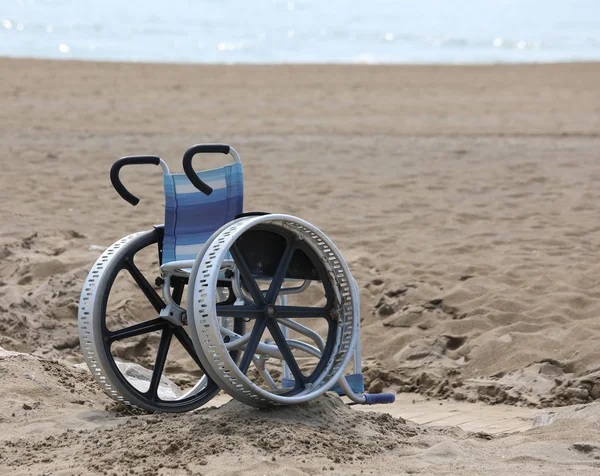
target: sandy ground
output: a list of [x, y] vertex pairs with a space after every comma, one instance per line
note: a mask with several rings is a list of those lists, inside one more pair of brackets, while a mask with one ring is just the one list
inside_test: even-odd
[[[510, 474], [561, 474], [569, 468], [586, 475], [600, 472], [597, 404], [591, 403], [600, 396], [600, 320], [599, 268], [594, 259], [600, 240], [597, 224], [600, 175], [600, 65], [592, 64], [549, 66], [434, 67], [310, 66], [177, 66], [0, 60], [1, 229], [0, 241], [0, 347], [36, 356], [0, 355], [1, 429], [0, 474], [144, 473], [185, 474], [339, 473]], [[364, 371], [371, 391], [392, 390], [472, 402], [505, 403], [535, 407], [583, 404], [586, 411], [573, 411], [543, 427], [508, 436], [424, 426], [376, 414], [360, 413], [329, 397], [297, 411], [262, 413], [231, 404], [178, 417], [131, 415], [114, 406], [76, 364], [82, 362], [76, 335], [77, 300], [85, 274], [102, 249], [123, 235], [162, 222], [161, 178], [154, 168], [125, 173], [125, 181], [143, 201], [134, 209], [117, 197], [108, 180], [108, 168], [121, 154], [158, 154], [178, 171], [183, 150], [198, 142], [227, 142], [240, 151], [245, 165], [246, 209], [295, 214], [321, 227], [342, 250], [362, 291]]]

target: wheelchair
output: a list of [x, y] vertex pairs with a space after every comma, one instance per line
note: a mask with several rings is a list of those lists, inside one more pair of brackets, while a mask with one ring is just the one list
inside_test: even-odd
[[[304, 403], [330, 390], [347, 396], [353, 404], [393, 403], [395, 394], [365, 394], [361, 370], [359, 289], [343, 257], [331, 240], [314, 225], [291, 215], [257, 212], [243, 213], [243, 167], [237, 151], [225, 144], [198, 144], [188, 149], [183, 156], [183, 174], [171, 174], [166, 163], [157, 156], [127, 156], [116, 161], [109, 172], [112, 184], [120, 196], [135, 207], [140, 200], [125, 188], [119, 175], [124, 166], [148, 164], [161, 166], [165, 198], [165, 224], [126, 236], [107, 248], [93, 265], [84, 284], [79, 304], [78, 325], [81, 349], [91, 373], [107, 394], [117, 401], [152, 412], [185, 412], [198, 408], [212, 399], [221, 390], [243, 403], [258, 407]], [[197, 154], [229, 155], [231, 162], [220, 168], [196, 172], [191, 161]], [[176, 342], [180, 356], [185, 353], [189, 368], [179, 369], [187, 376], [176, 384], [164, 371], [179, 366], [168, 359]], [[144, 361], [152, 365], [152, 370], [123, 358], [128, 340], [134, 341], [132, 348], [156, 352]], [[134, 296], [119, 288], [117, 277], [124, 273], [132, 283], [129, 289], [138, 288]], [[139, 265], [143, 253], [152, 257], [148, 272]]]

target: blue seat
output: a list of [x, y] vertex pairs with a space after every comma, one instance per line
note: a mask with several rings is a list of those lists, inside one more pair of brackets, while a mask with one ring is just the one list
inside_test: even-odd
[[163, 174], [163, 179], [165, 198], [165, 216], [162, 265], [174, 261], [195, 259], [202, 246], [211, 235], [219, 228], [236, 217], [243, 209], [243, 169], [241, 163], [237, 162], [225, 166], [196, 173], [199, 178], [213, 188], [213, 192], [209, 196], [202, 193], [193, 185], [185, 174]]

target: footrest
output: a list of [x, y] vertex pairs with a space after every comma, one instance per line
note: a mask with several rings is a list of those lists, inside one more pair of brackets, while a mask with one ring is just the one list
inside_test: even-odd
[[365, 400], [365, 404], [387, 404], [394, 403], [395, 399], [395, 393], [380, 393], [378, 394], [364, 394]]
[[[363, 374], [359, 373], [357, 374], [351, 374], [345, 376], [346, 380], [353, 392], [360, 394], [364, 393], [364, 379]], [[295, 385], [295, 379], [284, 378], [282, 381], [282, 386], [285, 388], [293, 388]], [[345, 394], [340, 385], [337, 383], [329, 390], [335, 392], [340, 396], [344, 396]]]

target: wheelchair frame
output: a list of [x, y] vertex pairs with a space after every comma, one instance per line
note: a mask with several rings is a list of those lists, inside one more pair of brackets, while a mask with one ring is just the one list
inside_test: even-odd
[[[251, 405], [292, 404], [305, 402], [331, 389], [359, 404], [392, 403], [394, 394], [365, 394], [361, 368], [359, 289], [339, 251], [325, 234], [309, 223], [295, 217], [280, 214], [246, 213], [226, 222], [207, 239], [194, 259], [177, 259], [162, 263], [164, 228], [155, 227], [159, 243], [160, 277], [156, 282], [161, 287], [163, 304], [158, 315], [182, 344], [206, 373], [192, 389], [198, 395], [214, 381], [222, 389], [235, 398]], [[267, 291], [261, 291], [258, 285], [250, 285], [251, 280], [259, 281], [261, 277], [244, 270], [245, 262], [233, 258], [233, 249], [239, 257], [238, 240], [249, 230], [258, 230], [263, 228], [283, 233], [284, 229], [304, 246], [310, 256], [321, 256], [322, 261], [329, 260], [335, 271], [327, 263], [319, 275], [324, 287], [327, 274], [339, 284], [334, 287], [329, 281], [331, 299], [338, 300], [335, 316], [325, 317], [336, 321], [336, 343], [329, 344], [332, 334], [328, 334], [327, 345], [318, 332], [292, 319], [278, 317], [278, 313], [296, 308], [288, 306], [288, 296], [301, 293], [310, 285], [310, 280], [299, 267], [300, 284], [285, 287], [287, 268], [274, 274]], [[98, 310], [96, 293], [104, 266], [120, 248], [143, 233], [138, 233], [119, 240], [100, 257], [88, 275], [80, 301], [79, 330], [82, 350], [92, 373], [110, 396], [125, 403], [142, 407], [151, 411], [188, 411], [190, 407], [166, 404], [162, 407], [131, 397], [131, 390], [105, 372], [106, 363], [100, 362], [97, 346], [90, 337], [98, 326], [94, 321], [99, 312], [106, 312], [106, 296], [100, 296], [103, 303]], [[288, 350], [275, 343], [261, 342], [262, 334], [256, 339], [252, 331], [240, 335], [238, 325], [235, 330], [230, 329], [232, 322], [237, 326], [239, 317], [218, 316], [216, 305], [225, 302], [232, 304], [222, 307], [234, 316], [244, 312], [241, 307], [258, 316], [263, 312], [270, 332], [280, 330]], [[192, 146], [184, 155], [183, 167], [190, 184], [207, 196], [214, 191], [192, 167], [192, 159], [196, 153], [222, 153], [232, 155], [234, 163], [241, 164], [240, 156], [233, 148], [219, 143]], [[164, 177], [171, 175], [168, 165], [157, 156], [131, 156], [119, 159], [111, 169], [110, 177], [116, 191], [129, 203], [136, 205], [140, 200], [125, 188], [119, 177], [119, 171], [124, 165], [151, 164], [160, 166]], [[290, 369], [290, 349], [297, 349], [320, 360], [317, 369], [325, 369], [307, 384], [298, 368]], [[241, 363], [247, 370], [250, 358], [262, 380], [276, 391], [270, 392], [252, 384], [238, 366], [237, 358], [250, 345], [256, 345], [250, 357], [242, 356]], [[264, 364], [265, 356], [281, 360], [281, 387], [277, 386]], [[290, 329], [313, 341], [313, 345], [289, 337]], [[187, 325], [192, 332], [189, 341], [176, 329]], [[188, 287], [187, 309], [180, 304], [185, 283]], [[158, 385], [154, 370], [149, 389]], [[291, 251], [286, 266], [290, 268], [295, 255]], [[353, 374], [344, 375], [351, 359]], [[345, 287], [346, 298], [340, 296], [339, 286]], [[264, 300], [269, 296], [276, 298], [270, 305]], [[264, 304], [261, 310], [257, 309], [259, 298]], [[146, 293], [140, 282], [134, 275], [137, 284]], [[277, 278], [281, 282], [271, 291]], [[310, 258], [312, 266], [316, 266], [314, 257]], [[214, 293], [210, 292], [209, 281], [214, 288]], [[105, 292], [110, 293], [111, 282]], [[323, 361], [324, 351], [329, 357]], [[206, 309], [216, 309], [212, 314]]]

